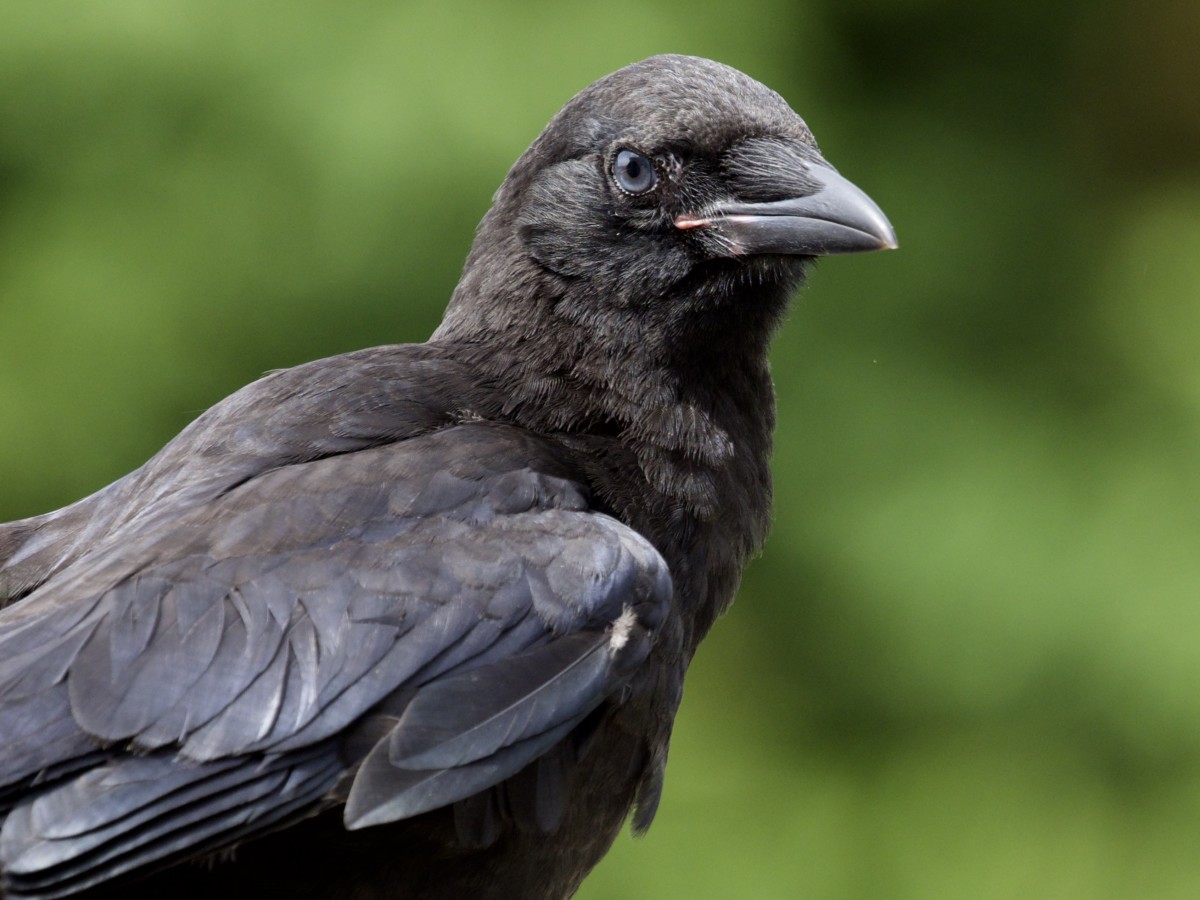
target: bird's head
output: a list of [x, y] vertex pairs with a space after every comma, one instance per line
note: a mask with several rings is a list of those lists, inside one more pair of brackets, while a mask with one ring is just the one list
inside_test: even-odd
[[[812, 257], [896, 247], [894, 232], [880, 208], [824, 160], [808, 127], [778, 94], [735, 69], [703, 58], [659, 55], [621, 69], [581, 91], [552, 120], [510, 171], [483, 223], [442, 332], [464, 332], [470, 320], [513, 316], [531, 297], [552, 298], [555, 315], [595, 325], [636, 318], [653, 323], [648, 328], [682, 337], [683, 323], [703, 322], [723, 329], [731, 316], [774, 322]], [[748, 315], [746, 293], [758, 312]]]

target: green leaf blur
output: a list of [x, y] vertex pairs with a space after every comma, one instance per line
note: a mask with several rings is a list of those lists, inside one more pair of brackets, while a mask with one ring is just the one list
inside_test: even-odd
[[900, 252], [821, 261], [774, 348], [779, 413], [776, 526], [764, 556], [750, 567], [738, 602], [699, 652], [678, 724], [663, 807], [646, 839], [624, 837], [579, 893], [580, 898], [1190, 898], [1200, 896], [1200, 87], [1200, 6], [1193, 1], [967, 4], [935, 0], [750, 0], [742, 4], [378, 2], [6, 1], [0, 9], [0, 521], [67, 504], [137, 466], [198, 412], [264, 371], [370, 344], [424, 340], [451, 292], [477, 222], [510, 164], [564, 100], [596, 77], [652, 52], [691, 52], [728, 62], [778, 89], [809, 122], [829, 159], [880, 203], [898, 230]]

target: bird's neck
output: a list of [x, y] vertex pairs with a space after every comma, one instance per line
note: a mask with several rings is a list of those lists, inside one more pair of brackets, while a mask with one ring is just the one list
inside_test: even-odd
[[694, 299], [689, 305], [667, 297], [638, 307], [617, 307], [579, 282], [565, 282], [532, 268], [512, 267], [501, 289], [477, 283], [472, 274], [482, 267], [469, 265], [443, 321], [431, 342], [451, 344], [493, 388], [507, 420], [538, 431], [618, 436], [643, 457], [649, 482], [700, 513], [713, 514], [717, 498], [696, 482], [706, 470], [723, 470], [736, 452], [766, 458], [774, 422], [774, 401], [767, 360], [769, 342], [785, 308], [791, 284], [740, 284], [722, 289], [720, 303]]
[[[469, 297], [454, 305], [432, 342], [447, 344], [480, 375], [496, 408], [480, 414], [588, 445], [587, 459], [606, 459], [622, 471], [590, 473], [593, 490], [614, 513], [649, 536], [671, 560], [673, 573], [687, 567], [683, 554], [699, 553], [721, 559], [726, 578], [713, 580], [713, 590], [694, 619], [697, 640], [731, 599], [743, 564], [760, 549], [768, 528], [771, 499], [770, 456], [774, 423], [774, 399], [767, 361], [767, 344], [785, 305], [790, 285], [741, 285], [721, 306], [690, 313], [678, 321], [664, 321], [662, 309], [612, 309], [590, 316], [587, 297], [572, 297], [557, 284], [530, 282], [526, 291], [519, 278], [507, 296]], [[690, 535], [691, 547], [666, 547], [679, 533]], [[459, 290], [472, 289], [469, 272]]]

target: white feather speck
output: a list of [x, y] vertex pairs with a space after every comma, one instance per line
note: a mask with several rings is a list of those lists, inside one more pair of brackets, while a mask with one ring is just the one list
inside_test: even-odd
[[637, 620], [632, 607], [625, 605], [621, 614], [613, 623], [609, 646], [610, 651], [615, 653], [624, 647], [628, 641], [633, 627]]

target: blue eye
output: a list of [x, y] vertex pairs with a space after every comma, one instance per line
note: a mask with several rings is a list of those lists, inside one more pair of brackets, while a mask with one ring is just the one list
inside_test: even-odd
[[631, 194], [641, 194], [650, 190], [655, 186], [657, 179], [652, 163], [648, 158], [632, 150], [622, 149], [617, 153], [613, 165], [613, 176], [618, 186], [624, 191]]

